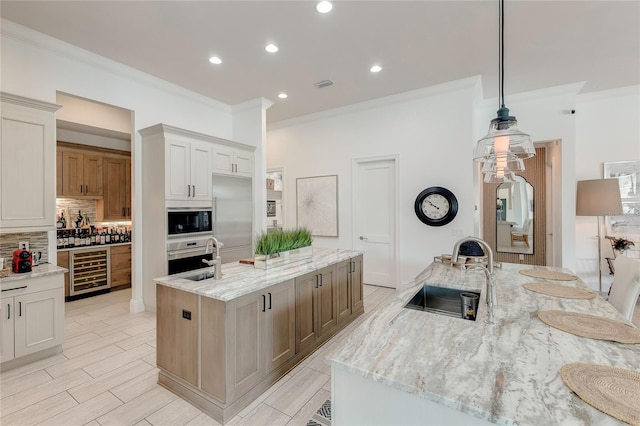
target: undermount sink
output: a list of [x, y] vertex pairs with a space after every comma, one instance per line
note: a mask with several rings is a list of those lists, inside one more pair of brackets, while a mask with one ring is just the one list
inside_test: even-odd
[[196, 275], [185, 277], [182, 278], [193, 281], [199, 281], [207, 279], [213, 278], [214, 275], [213, 272], [204, 272]]
[[472, 293], [480, 296], [480, 292], [451, 288], [440, 287], [427, 285], [424, 285], [410, 300], [404, 307], [410, 309], [419, 310], [453, 317], [462, 318], [461, 298], [460, 293]]

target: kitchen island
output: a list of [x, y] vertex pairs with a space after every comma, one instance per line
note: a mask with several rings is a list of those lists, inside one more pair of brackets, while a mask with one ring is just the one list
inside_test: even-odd
[[155, 279], [157, 286], [157, 365], [160, 370], [158, 382], [223, 423], [235, 415], [321, 345], [364, 312], [362, 281], [362, 252], [314, 248], [312, 257], [272, 269], [264, 270], [236, 262], [222, 265], [222, 279], [215, 280], [211, 278], [198, 281], [192, 278], [201, 276], [201, 271], [178, 274]]
[[[543, 268], [526, 265], [503, 264], [501, 269], [496, 269], [497, 304], [494, 308], [495, 322], [489, 324], [485, 293], [485, 273], [477, 270], [461, 270], [435, 262], [422, 272], [407, 289], [399, 292], [365, 321], [327, 358], [332, 368], [332, 416], [334, 425], [381, 424], [519, 424], [523, 425], [622, 424], [617, 420], [583, 402], [563, 383], [559, 372], [562, 365], [578, 362], [598, 364], [634, 370], [640, 369], [640, 346], [583, 338], [550, 327], [536, 317], [539, 310], [561, 310], [593, 314], [620, 321], [625, 319], [601, 297], [589, 300], [562, 299], [531, 292], [521, 286], [525, 282], [541, 281], [518, 274], [520, 269]], [[476, 322], [403, 308], [424, 282], [438, 286], [482, 291]], [[581, 280], [562, 282], [569, 286], [588, 288]]]

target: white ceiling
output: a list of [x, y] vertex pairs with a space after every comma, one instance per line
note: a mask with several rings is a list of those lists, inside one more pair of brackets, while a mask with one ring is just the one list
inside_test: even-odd
[[[498, 1], [335, 1], [333, 11], [326, 15], [317, 14], [313, 1], [3, 1], [0, 11], [2, 17], [231, 105], [264, 96], [276, 103], [266, 112], [269, 123], [405, 91], [481, 74], [485, 98], [497, 96]], [[509, 0], [505, 7], [506, 70], [505, 87], [508, 105], [509, 94], [586, 80], [582, 93], [640, 84], [640, 1], [519, 1]], [[281, 47], [277, 54], [267, 54], [263, 48], [270, 41]], [[322, 89], [315, 88], [314, 82], [331, 79], [335, 85]], [[223, 65], [213, 66], [207, 59], [214, 54], [222, 57]], [[382, 73], [372, 74], [368, 69], [375, 62], [383, 67]], [[277, 94], [282, 91], [288, 92], [289, 99], [279, 101]]]

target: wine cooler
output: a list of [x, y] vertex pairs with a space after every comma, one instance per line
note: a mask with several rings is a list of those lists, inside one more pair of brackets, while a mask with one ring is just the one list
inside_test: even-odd
[[97, 249], [95, 248], [84, 250], [75, 250], [70, 252], [70, 264], [69, 262], [70, 275], [69, 279], [70, 283], [69, 295], [71, 296], [93, 292], [110, 288], [109, 247]]

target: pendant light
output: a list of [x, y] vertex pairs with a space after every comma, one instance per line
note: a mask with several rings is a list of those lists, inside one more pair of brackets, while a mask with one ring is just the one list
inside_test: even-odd
[[529, 135], [518, 129], [516, 117], [509, 115], [509, 109], [505, 107], [504, 95], [504, 0], [499, 0], [499, 107], [496, 118], [491, 121], [488, 134], [478, 141], [473, 157], [474, 161], [483, 163], [483, 172], [485, 176], [485, 182], [500, 182], [513, 179], [515, 172], [524, 171], [523, 159], [529, 158], [535, 155], [535, 149]]

